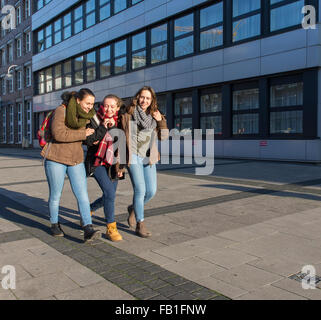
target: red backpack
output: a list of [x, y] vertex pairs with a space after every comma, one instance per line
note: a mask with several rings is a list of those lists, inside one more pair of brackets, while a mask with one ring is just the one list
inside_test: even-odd
[[44, 120], [41, 125], [40, 129], [38, 130], [37, 135], [40, 147], [43, 148], [44, 148], [45, 145], [50, 142], [52, 137], [51, 138], [50, 125], [52, 117], [54, 111], [50, 111], [46, 116]]

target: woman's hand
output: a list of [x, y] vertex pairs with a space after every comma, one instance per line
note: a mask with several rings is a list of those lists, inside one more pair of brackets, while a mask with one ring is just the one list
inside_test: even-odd
[[153, 118], [157, 121], [161, 121], [162, 120], [162, 116], [159, 110], [155, 111], [153, 114]]
[[91, 128], [87, 128], [86, 131], [86, 137], [90, 136], [90, 135], [94, 134], [95, 130]]
[[116, 123], [114, 119], [115, 118], [109, 118], [108, 120], [108, 118], [104, 120], [104, 124], [105, 128], [109, 127], [113, 127]]
[[123, 176], [123, 172], [118, 171], [120, 172], [116, 173], [118, 174], [118, 178], [122, 178]]
[[99, 140], [93, 143], [94, 145], [98, 145], [99, 144]]

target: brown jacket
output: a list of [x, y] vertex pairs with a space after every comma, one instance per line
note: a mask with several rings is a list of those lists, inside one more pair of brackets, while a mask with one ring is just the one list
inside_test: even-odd
[[[149, 160], [149, 164], [152, 165], [156, 163], [160, 160], [160, 155], [157, 146], [156, 141], [157, 137], [160, 140], [165, 140], [168, 138], [169, 134], [169, 130], [168, 130], [166, 118], [162, 115], [162, 119], [161, 121], [157, 121], [157, 128], [153, 131], [151, 139], [151, 144]], [[129, 167], [131, 162], [131, 158], [132, 154], [131, 153], [130, 142], [131, 140], [129, 135], [132, 118], [132, 114], [126, 113], [122, 115], [121, 120], [122, 129], [125, 131], [127, 148], [127, 166]]]
[[65, 106], [61, 104], [55, 111], [52, 118], [51, 127], [52, 142], [46, 144], [40, 155], [49, 160], [64, 164], [70, 166], [78, 165], [84, 161], [84, 154], [82, 146], [82, 141], [86, 139], [86, 129], [82, 128], [77, 130], [69, 129], [65, 124]]

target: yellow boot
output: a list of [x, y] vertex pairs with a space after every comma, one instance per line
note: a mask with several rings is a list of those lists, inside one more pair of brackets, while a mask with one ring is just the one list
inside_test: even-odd
[[118, 231], [117, 228], [116, 222], [111, 223], [107, 224], [106, 238], [112, 241], [121, 241], [122, 239], [122, 237]]

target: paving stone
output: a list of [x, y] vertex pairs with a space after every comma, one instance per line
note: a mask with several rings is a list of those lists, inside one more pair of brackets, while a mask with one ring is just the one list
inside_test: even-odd
[[166, 282], [171, 284], [175, 286], [177, 286], [188, 282], [190, 281], [186, 279], [178, 276], [176, 276], [176, 277], [168, 279], [166, 279]]
[[198, 299], [193, 295], [185, 292], [180, 292], [182, 293], [178, 293], [174, 295], [170, 296], [170, 300], [194, 300]]
[[159, 266], [155, 265], [152, 266], [144, 268], [143, 269], [149, 273], [152, 274], [156, 274], [161, 272], [165, 270]]
[[214, 297], [218, 295], [218, 293], [217, 293], [205, 288], [200, 289], [202, 290], [194, 291], [192, 294], [192, 295], [201, 300], [207, 300]]
[[201, 278], [225, 271], [226, 269], [214, 264], [200, 259], [195, 257], [189, 258], [178, 262], [174, 264], [166, 265], [165, 268], [170, 271], [188, 279], [192, 281], [197, 281]]
[[202, 260], [207, 261], [227, 269], [235, 267], [252, 261], [257, 260], [257, 257], [249, 254], [232, 249], [228, 248], [223, 248], [225, 249], [217, 249], [210, 252], [208, 252], [204, 254], [199, 254], [197, 257], [201, 258]]
[[120, 287], [127, 292], [131, 293], [131, 294], [139, 290], [144, 289], [145, 289], [149, 288], [140, 282], [136, 281], [131, 283], [116, 284]]
[[124, 285], [128, 284], [133, 283], [133, 279], [125, 275], [121, 275], [123, 276], [112, 279], [108, 280], [110, 281], [117, 285], [117, 286]]
[[132, 277], [139, 281], [144, 282], [156, 279], [157, 278], [157, 274], [153, 274], [153, 275], [149, 273], [142, 273], [140, 274], [132, 275]]
[[59, 300], [134, 300], [134, 298], [129, 294], [112, 284], [105, 281], [83, 288], [80, 288], [66, 292], [54, 295]]
[[135, 265], [128, 263], [123, 263], [125, 264], [120, 264], [116, 266], [117, 270], [124, 271], [135, 268]]
[[317, 289], [303, 289], [302, 284], [301, 282], [286, 278], [286, 279], [281, 280], [273, 283], [272, 286], [277, 288], [282, 289], [294, 294], [313, 300], [320, 300], [321, 298], [321, 290]]
[[168, 282], [166, 282], [160, 279], [156, 279], [156, 280], [149, 281], [145, 283], [147, 286], [153, 289], [156, 289], [164, 287], [168, 285]]
[[83, 287], [97, 283], [98, 283], [104, 280], [104, 278], [103, 278], [91, 270], [81, 265], [74, 265], [67, 269], [64, 269], [63, 273], [67, 276], [80, 286]]
[[299, 272], [302, 268], [304, 264], [303, 262], [293, 260], [293, 259], [283, 257], [268, 256], [248, 262], [248, 264], [270, 272], [278, 274], [287, 277], [295, 273]]
[[169, 271], [165, 270], [166, 271], [163, 271], [159, 273], [157, 273], [157, 278], [164, 280], [171, 278], [178, 276], [177, 275]]
[[166, 297], [170, 297], [176, 294], [184, 292], [185, 291], [181, 288], [180, 288], [177, 286], [168, 285], [168, 286], [161, 288], [157, 289], [157, 290], [160, 294], [165, 296]]
[[99, 262], [97, 264], [88, 266], [91, 270], [99, 274], [101, 274], [113, 271], [113, 269], [111, 267]]
[[245, 294], [249, 292], [238, 287], [220, 280], [214, 278], [210, 276], [211, 277], [204, 278], [199, 280], [198, 283], [210, 289], [220, 293], [232, 299], [236, 299], [235, 298]]
[[170, 300], [170, 299], [164, 296], [160, 295], [153, 297], [146, 300]]
[[91, 256], [95, 258], [99, 258], [104, 257], [106, 256], [106, 252], [105, 252], [102, 250], [97, 249], [94, 247], [85, 247], [80, 250]]
[[208, 300], [228, 300], [228, 301], [232, 299], [229, 299], [229, 298], [222, 295], [217, 295], [219, 296], [214, 297]]
[[151, 251], [146, 251], [148, 252], [144, 252], [139, 255], [142, 258], [158, 265], [162, 266], [175, 262], [175, 260], [163, 256], [158, 254]]
[[4, 290], [0, 285], [0, 301], [7, 300], [17, 300], [17, 299], [13, 293], [9, 290]]
[[102, 277], [110, 281], [117, 278], [125, 276], [124, 275], [124, 274], [120, 272], [114, 270], [112, 271], [108, 271], [101, 274]]
[[259, 269], [249, 265], [242, 265], [238, 267], [230, 269], [230, 270], [218, 273], [212, 275], [210, 276], [214, 278], [220, 280], [229, 284], [240, 288], [247, 291], [251, 291], [258, 288], [264, 285], [270, 284], [277, 281], [282, 279], [284, 277]]
[[262, 288], [259, 288], [249, 293], [236, 298], [236, 300], [307, 300], [307, 299], [303, 297], [285, 290], [283, 290], [273, 286], [266, 286]]
[[[185, 291], [190, 292], [196, 291], [201, 289], [203, 288], [202, 286], [198, 284], [187, 280], [188, 281], [182, 284], [178, 285], [178, 289], [179, 288]], [[167, 279], [166, 281], [168, 281]]]
[[155, 250], [151, 250], [155, 253], [162, 255], [171, 259], [177, 261], [195, 256], [198, 254], [208, 252], [209, 250], [210, 249], [199, 246], [194, 245], [194, 243], [189, 244], [187, 243], [183, 243], [176, 245], [168, 246], [164, 248]]
[[26, 300], [40, 299], [44, 297], [48, 297], [64, 292], [79, 288], [79, 286], [65, 275], [60, 273], [58, 274], [51, 274], [35, 278], [22, 281], [18, 284], [16, 289], [14, 293], [19, 299]]
[[160, 294], [159, 293], [150, 288], [144, 288], [146, 289], [139, 290], [134, 292], [133, 295], [138, 298], [143, 300], [147, 300], [148, 299], [156, 296]]
[[5, 219], [0, 217], [0, 235], [1, 233], [5, 233], [21, 230], [21, 228]]

